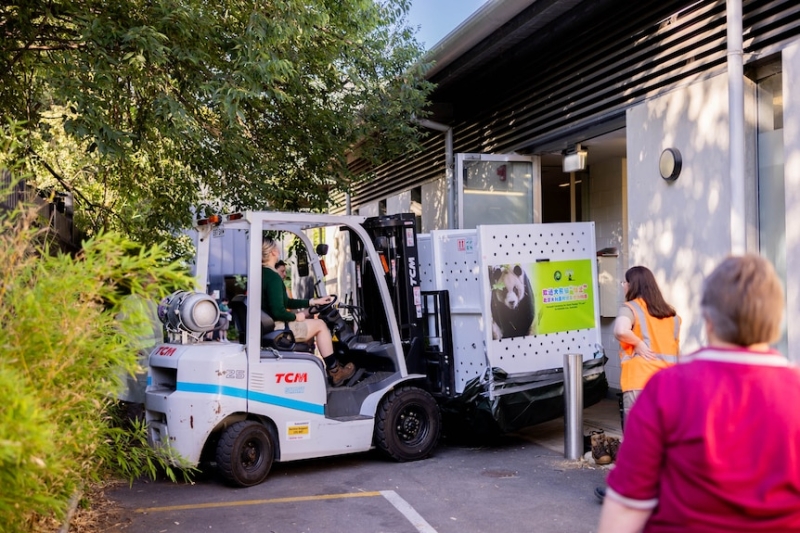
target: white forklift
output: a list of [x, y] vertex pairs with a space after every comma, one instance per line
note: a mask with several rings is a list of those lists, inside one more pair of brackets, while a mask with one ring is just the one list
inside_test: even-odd
[[[376, 251], [360, 217], [252, 212], [214, 217], [196, 222], [199, 236], [197, 262], [198, 288], [206, 288], [210, 236], [222, 228], [248, 230], [247, 302], [231, 302], [231, 311], [240, 328], [241, 344], [205, 340], [206, 333], [216, 325], [219, 311], [215, 301], [203, 292], [176, 292], [163, 301], [158, 312], [166, 327], [168, 342], [157, 346], [150, 355], [145, 407], [151, 445], [168, 447], [193, 467], [203, 460], [214, 462], [227, 481], [243, 487], [264, 482], [274, 461], [289, 461], [367, 451], [376, 447], [398, 462], [422, 459], [430, 454], [440, 440], [441, 416], [436, 400], [424, 388], [425, 375], [410, 372], [406, 363], [410, 350], [419, 350], [421, 338], [412, 344], [402, 340], [397, 317], [393, 312], [382, 259]], [[353, 361], [360, 370], [343, 387], [331, 387], [322, 360], [312, 353], [313, 347], [296, 343], [288, 330], [274, 331], [274, 323], [261, 312], [261, 249], [263, 232], [289, 232], [302, 240], [307, 250], [315, 249], [307, 231], [327, 226], [347, 231], [362, 280], [362, 292], [369, 301], [369, 316], [363, 308], [334, 303], [309, 310], [327, 322], [334, 334], [337, 357], [342, 363]], [[315, 254], [310, 264], [318, 281], [316, 295], [325, 295], [323, 261]]]
[[[607, 390], [600, 339], [593, 223], [480, 226], [473, 230], [443, 230], [417, 236], [412, 213], [372, 217], [263, 212], [250, 212], [198, 220], [197, 292], [176, 292], [158, 307], [169, 341], [155, 347], [150, 356], [145, 405], [151, 445], [168, 447], [190, 466], [212, 461], [230, 483], [244, 487], [264, 482], [274, 461], [290, 461], [378, 449], [399, 462], [423, 459], [435, 449], [443, 426], [472, 432], [483, 429], [506, 433], [563, 415], [563, 353], [582, 353], [585, 407], [602, 399]], [[313, 353], [313, 346], [296, 343], [288, 329], [275, 331], [273, 322], [261, 312], [261, 245], [265, 232], [293, 235], [304, 244], [316, 296], [337, 296], [331, 304], [308, 310], [325, 321], [333, 334], [336, 359], [359, 369], [342, 387], [331, 387], [322, 360]], [[206, 333], [216, 325], [219, 310], [207, 290], [211, 238], [242, 229], [247, 234], [247, 293], [229, 302], [242, 344], [206, 341]], [[335, 272], [326, 278], [325, 256]]]

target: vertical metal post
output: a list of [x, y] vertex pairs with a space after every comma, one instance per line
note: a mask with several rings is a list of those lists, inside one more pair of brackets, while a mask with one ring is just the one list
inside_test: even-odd
[[583, 418], [582, 358], [581, 354], [564, 354], [564, 391], [565, 413], [565, 458], [569, 460], [579, 460], [583, 454]]
[[744, 106], [743, 41], [742, 0], [726, 0], [727, 32], [727, 67], [728, 71], [730, 139], [729, 143], [731, 211], [731, 252], [736, 255], [746, 252], [746, 194], [745, 177], [746, 153]]

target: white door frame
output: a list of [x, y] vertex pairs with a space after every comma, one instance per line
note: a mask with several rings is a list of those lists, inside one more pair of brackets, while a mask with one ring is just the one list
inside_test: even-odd
[[463, 174], [465, 161], [473, 161], [522, 162], [527, 162], [531, 163], [532, 184], [531, 188], [533, 211], [533, 223], [541, 223], [541, 165], [539, 156], [511, 154], [490, 154], [468, 153], [456, 153], [455, 170], [452, 181], [448, 183], [450, 190], [448, 206], [448, 226], [452, 229], [463, 229], [464, 224], [464, 185]]

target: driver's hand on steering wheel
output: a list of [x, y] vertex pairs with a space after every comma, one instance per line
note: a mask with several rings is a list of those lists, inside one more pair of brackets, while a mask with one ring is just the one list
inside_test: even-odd
[[321, 306], [329, 303], [333, 300], [332, 296], [325, 296], [323, 297], [317, 298], [313, 298], [309, 300], [309, 305], [313, 307], [314, 306]]

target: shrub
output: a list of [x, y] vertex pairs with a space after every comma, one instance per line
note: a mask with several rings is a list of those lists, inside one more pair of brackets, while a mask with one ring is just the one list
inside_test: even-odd
[[118, 234], [106, 233], [85, 242], [77, 257], [51, 252], [43, 232], [34, 226], [35, 212], [31, 207], [0, 216], [0, 334], [0, 389], [5, 393], [0, 408], [0, 522], [8, 532], [28, 531], [39, 516], [64, 516], [70, 497], [86, 483], [121, 474], [131, 480], [144, 474], [154, 476], [160, 467], [175, 477], [163, 457], [145, 446], [145, 426], [140, 423], [121, 425], [114, 422], [115, 395], [119, 391], [126, 373], [136, 371], [138, 349], [152, 325], [145, 312], [146, 306], [129, 305], [131, 299], [157, 301], [173, 289], [190, 287], [193, 282], [182, 265], [166, 262], [167, 254], [157, 246], [145, 249]]

